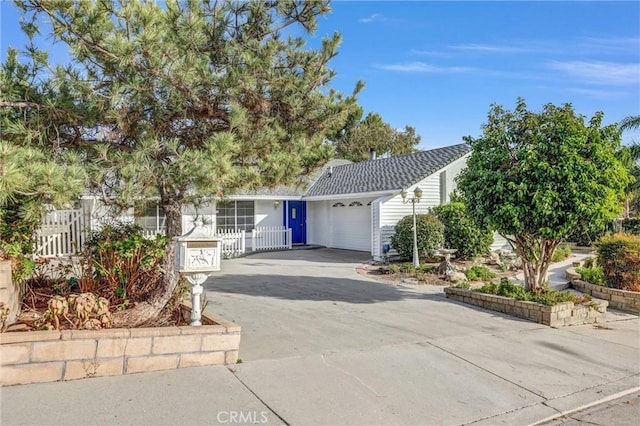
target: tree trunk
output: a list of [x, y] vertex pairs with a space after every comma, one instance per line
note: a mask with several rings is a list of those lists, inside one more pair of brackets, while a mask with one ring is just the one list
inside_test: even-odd
[[[163, 278], [159, 283], [155, 291], [153, 296], [146, 301], [137, 303], [133, 308], [114, 314], [114, 319], [113, 323], [114, 327], [138, 327], [153, 323], [160, 315], [170, 300], [176, 289], [179, 279], [179, 274], [175, 271], [174, 262], [174, 248], [173, 241], [169, 241], [161, 265], [163, 273]], [[162, 206], [164, 210], [166, 231], [167, 236], [171, 238], [182, 234], [182, 221], [180, 204], [173, 202], [163, 202]]]
[[516, 250], [522, 259], [525, 278], [525, 288], [530, 291], [538, 290], [544, 287], [546, 283], [547, 273], [552, 256], [560, 241], [550, 240], [528, 236], [516, 236], [515, 239]]

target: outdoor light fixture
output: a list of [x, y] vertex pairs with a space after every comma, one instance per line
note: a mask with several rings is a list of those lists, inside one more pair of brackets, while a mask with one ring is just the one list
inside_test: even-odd
[[404, 204], [412, 203], [413, 231], [413, 264], [415, 268], [419, 268], [419, 259], [417, 243], [417, 232], [416, 219], [415, 204], [420, 202], [423, 192], [419, 187], [416, 187], [413, 192], [413, 197], [408, 198], [408, 192], [402, 188], [401, 195], [403, 203]]
[[273, 203], [274, 209], [277, 209], [279, 207], [280, 203], [280, 201], [279, 200], [275, 200]]

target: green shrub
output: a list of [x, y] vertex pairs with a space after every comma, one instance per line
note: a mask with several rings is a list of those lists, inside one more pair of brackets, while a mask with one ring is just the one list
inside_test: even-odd
[[492, 294], [505, 297], [513, 298], [517, 300], [534, 302], [550, 306], [563, 302], [567, 302], [580, 303], [584, 301], [582, 297], [576, 295], [570, 292], [559, 292], [554, 290], [544, 289], [531, 292], [526, 290], [524, 287], [510, 282], [507, 278], [503, 278], [500, 283], [487, 283], [475, 291], [487, 294]]
[[432, 265], [421, 264], [419, 268], [419, 271], [423, 273], [430, 274], [434, 273], [436, 271], [437, 267], [438, 266]]
[[35, 264], [31, 257], [34, 245], [33, 237], [34, 233], [40, 224], [39, 218], [35, 217], [25, 217], [19, 209], [20, 202], [4, 204], [0, 212], [0, 260], [11, 260], [12, 278], [16, 284], [20, 284], [30, 276], [34, 270]]
[[403, 263], [399, 265], [399, 271], [405, 273], [413, 273], [417, 270], [416, 269], [412, 263]]
[[[444, 225], [433, 213], [416, 215], [417, 237], [418, 252], [420, 257], [427, 257], [444, 244]], [[391, 239], [392, 246], [402, 258], [409, 259], [413, 258], [413, 232], [412, 228], [413, 224], [411, 214], [400, 220], [395, 227], [395, 232]]]
[[473, 266], [466, 270], [465, 274], [468, 279], [472, 281], [489, 281], [497, 276], [495, 273], [485, 266], [481, 265], [476, 265], [478, 266]]
[[620, 289], [635, 291], [640, 291], [640, 237], [634, 235], [623, 233], [615, 234], [602, 237], [597, 243], [598, 264], [602, 267], [604, 276], [604, 281], [607, 286]]
[[390, 273], [395, 274], [399, 272], [400, 272], [400, 266], [396, 264], [392, 264], [390, 265], [389, 265], [388, 269]]
[[459, 201], [435, 207], [434, 212], [444, 225], [444, 229], [445, 245], [449, 248], [457, 250], [456, 256], [463, 258], [469, 258], [488, 253], [493, 240], [493, 235], [490, 229], [479, 227], [475, 222], [468, 214], [464, 203]]
[[128, 224], [106, 225], [101, 231], [93, 234], [86, 244], [85, 254], [90, 260], [93, 270], [92, 282], [90, 286], [100, 290], [101, 294], [112, 302], [122, 302], [128, 299], [132, 301], [142, 300], [146, 295], [152, 291], [162, 277], [160, 263], [165, 253], [166, 246], [170, 240], [167, 236], [158, 235], [154, 240], [145, 238], [142, 233], [142, 228], [136, 225]]
[[605, 231], [591, 232], [585, 232], [579, 231], [577, 232], [573, 232], [567, 239], [567, 240], [575, 243], [579, 246], [588, 247], [592, 246], [601, 236], [605, 234]]
[[604, 272], [602, 268], [598, 266], [588, 267], [582, 267], [576, 268], [576, 272], [580, 274], [583, 281], [594, 284], [603, 285], [604, 283]]
[[571, 254], [571, 250], [569, 246], [567, 245], [563, 245], [565, 246], [558, 246], [555, 250], [552, 256], [551, 261], [553, 263], [562, 261], [568, 258]]
[[640, 218], [628, 218], [621, 221], [620, 224], [623, 232], [636, 235], [640, 235]]

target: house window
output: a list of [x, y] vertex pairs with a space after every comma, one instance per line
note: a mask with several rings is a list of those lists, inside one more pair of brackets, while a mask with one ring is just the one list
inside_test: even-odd
[[227, 202], [218, 202], [216, 206], [216, 228], [224, 230], [242, 230], [249, 232], [253, 230], [254, 226], [254, 219], [255, 215], [254, 210], [254, 201], [229, 201]]
[[158, 205], [150, 205], [143, 210], [135, 211], [135, 223], [140, 226], [145, 230], [159, 232], [164, 230], [165, 226], [165, 217], [164, 210]]

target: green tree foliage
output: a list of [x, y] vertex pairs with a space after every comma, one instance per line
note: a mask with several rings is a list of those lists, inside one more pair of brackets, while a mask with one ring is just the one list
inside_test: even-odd
[[621, 130], [632, 130], [639, 129], [640, 127], [640, 115], [637, 115], [633, 116], [628, 116], [623, 119], [619, 124], [619, 126]]
[[84, 187], [85, 179], [84, 169], [74, 164], [80, 160], [67, 159], [68, 165], [64, 165], [51, 159], [38, 149], [18, 146], [0, 139], [0, 259], [12, 259], [14, 279], [21, 282], [28, 275], [30, 262], [24, 260], [24, 256], [32, 253], [34, 232], [40, 224], [46, 205], [61, 207], [73, 201], [73, 197], [78, 196]]
[[[431, 256], [436, 249], [442, 247], [444, 240], [444, 225], [434, 214], [416, 214], [417, 239], [418, 251], [420, 257]], [[402, 258], [411, 259], [413, 255], [413, 217], [411, 215], [403, 217], [396, 225], [391, 240], [392, 246]]]
[[[15, 141], [32, 132], [44, 147], [81, 152], [91, 170], [92, 189], [122, 209], [156, 196], [165, 213], [167, 235], [181, 235], [181, 207], [187, 203], [199, 204], [208, 197], [222, 198], [239, 190], [298, 183], [300, 178], [330, 158], [332, 147], [324, 143], [326, 135], [336, 134], [356, 106], [355, 95], [362, 85], [358, 83], [353, 95], [345, 97], [328, 86], [335, 74], [327, 65], [336, 54], [341, 37], [337, 33], [323, 40], [319, 49], [308, 48], [300, 34], [315, 32], [318, 18], [330, 11], [327, 1], [284, 2], [234, 1], [175, 1], [158, 2], [133, 0], [71, 2], [64, 0], [26, 0], [17, 2], [25, 12], [23, 29], [32, 36], [38, 33], [68, 46], [73, 63], [53, 68], [48, 65], [46, 53], [32, 46], [27, 53], [33, 59], [30, 65], [13, 65], [9, 79], [15, 82], [3, 107], [3, 119], [11, 121], [9, 134]], [[173, 255], [169, 245], [163, 268], [167, 279], [154, 300], [137, 305], [142, 322], [158, 313], [169, 299], [178, 280], [172, 275]], [[34, 25], [48, 20], [52, 27]]]
[[434, 212], [439, 219], [444, 223], [445, 247], [457, 250], [456, 256], [463, 258], [469, 258], [488, 253], [493, 240], [493, 234], [489, 228], [478, 226], [476, 222], [468, 215], [465, 204], [459, 201], [455, 201], [448, 204], [435, 207]]
[[375, 149], [377, 154], [401, 155], [414, 152], [421, 139], [413, 127], [407, 126], [401, 131], [393, 128], [383, 120], [379, 114], [370, 113], [361, 121], [362, 109], [359, 114], [351, 116], [346, 126], [333, 136], [333, 143], [335, 147], [337, 157], [346, 159], [356, 162], [369, 160], [371, 148]]
[[573, 231], [590, 232], [600, 231], [621, 212], [624, 191], [631, 178], [627, 170], [616, 155], [620, 145], [620, 132], [616, 125], [601, 127], [603, 113], [597, 113], [587, 124], [582, 116], [577, 115], [570, 104], [559, 107], [547, 103], [541, 112], [528, 111], [525, 101], [519, 98], [514, 111], [507, 111], [497, 104], [491, 107], [481, 138], [464, 138], [473, 150], [466, 167], [458, 179], [459, 188], [465, 197], [470, 215], [480, 224], [492, 227], [503, 235], [509, 235], [512, 243], [523, 260], [526, 288], [533, 290], [544, 285], [550, 260], [556, 247]]

